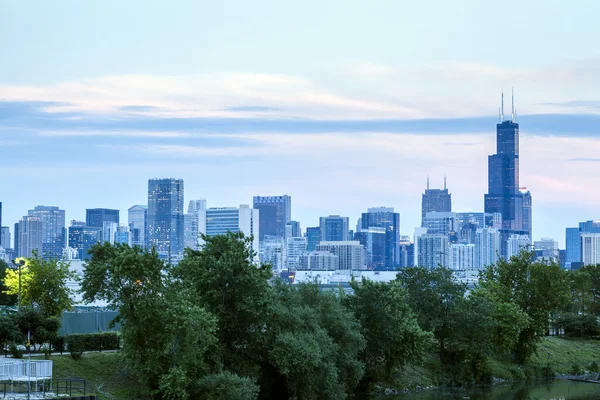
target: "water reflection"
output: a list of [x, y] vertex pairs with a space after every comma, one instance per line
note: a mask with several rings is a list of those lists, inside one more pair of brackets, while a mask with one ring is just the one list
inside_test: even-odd
[[480, 400], [503, 400], [507, 399], [528, 400], [600, 400], [600, 385], [589, 383], [558, 380], [550, 381], [537, 381], [530, 383], [521, 383], [509, 385], [500, 385], [492, 387], [482, 387], [466, 389], [442, 389], [426, 391], [404, 395], [384, 397], [381, 399], [392, 400], [436, 400], [440, 399], [447, 400], [461, 399]]

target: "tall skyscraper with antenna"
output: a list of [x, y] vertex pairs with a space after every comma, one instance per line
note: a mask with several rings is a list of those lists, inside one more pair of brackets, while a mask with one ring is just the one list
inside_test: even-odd
[[444, 177], [444, 189], [430, 189], [429, 177], [427, 177], [427, 186], [425, 191], [422, 196], [422, 226], [427, 213], [435, 211], [438, 212], [451, 212], [451, 195], [448, 190], [446, 184], [446, 177]]
[[502, 245], [511, 234], [515, 233], [528, 235], [531, 239], [532, 230], [531, 221], [531, 195], [526, 189], [520, 186], [519, 175], [519, 125], [516, 121], [516, 115], [514, 103], [514, 91], [511, 97], [511, 115], [509, 120], [504, 117], [504, 94], [502, 93], [499, 121], [497, 125], [496, 154], [490, 155], [488, 159], [488, 193], [484, 196], [485, 213], [502, 213]]

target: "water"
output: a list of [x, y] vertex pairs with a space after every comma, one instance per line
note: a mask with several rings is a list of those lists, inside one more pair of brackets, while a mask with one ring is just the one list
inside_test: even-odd
[[445, 389], [429, 390], [403, 395], [382, 397], [381, 399], [392, 400], [452, 400], [459, 399], [463, 400], [467, 399], [474, 400], [503, 400], [507, 399], [528, 400], [600, 400], [600, 385], [592, 383], [567, 381], [565, 380], [551, 380], [549, 381], [536, 381], [529, 383], [520, 383], [492, 386], [494, 387], [481, 387], [466, 389]]

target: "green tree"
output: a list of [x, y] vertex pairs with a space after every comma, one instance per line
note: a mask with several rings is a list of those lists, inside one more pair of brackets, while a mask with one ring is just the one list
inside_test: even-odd
[[[21, 270], [21, 305], [26, 306], [40, 307], [47, 315], [54, 316], [60, 316], [65, 311], [72, 309], [73, 305], [72, 294], [72, 290], [67, 286], [67, 282], [79, 279], [77, 274], [69, 270], [70, 263], [53, 259], [47, 260], [37, 257], [26, 259], [26, 264]], [[18, 295], [19, 291], [19, 274], [18, 270], [7, 269], [5, 283], [7, 287], [6, 293], [10, 295]]]
[[17, 295], [7, 294], [8, 288], [5, 281], [6, 281], [7, 273], [10, 269], [8, 264], [3, 260], [0, 259], [0, 305], [7, 306], [11, 306], [16, 305], [17, 301]]
[[60, 320], [55, 316], [49, 315], [41, 309], [28, 306], [29, 307], [24, 307], [17, 313], [12, 316], [20, 335], [19, 339], [22, 341], [26, 340], [27, 334], [30, 333], [31, 337], [31, 345], [35, 348], [44, 343], [50, 343], [58, 338], [58, 331], [60, 327]]
[[367, 391], [370, 383], [374, 383], [391, 380], [393, 371], [407, 364], [420, 361], [423, 353], [432, 340], [432, 335], [421, 330], [414, 315], [407, 302], [407, 293], [398, 282], [386, 283], [378, 283], [363, 279], [361, 283], [352, 281], [351, 286], [354, 291], [354, 295], [344, 295], [344, 302], [360, 322], [366, 341], [366, 346], [360, 356], [366, 367], [366, 372], [361, 383], [361, 391]]
[[570, 288], [567, 273], [555, 262], [535, 262], [533, 253], [524, 251], [508, 260], [499, 260], [496, 265], [491, 265], [480, 274], [480, 286], [502, 303], [514, 303], [529, 316], [528, 326], [520, 331], [518, 339], [514, 349], [515, 356], [518, 362], [525, 363], [535, 351], [538, 341], [546, 334], [551, 316], [562, 309], [570, 302]]
[[258, 398], [259, 389], [257, 385], [253, 383], [250, 379], [241, 377], [226, 371], [220, 373], [207, 375], [199, 379], [197, 387], [196, 398], [200, 399], [223, 400], [254, 400]]
[[138, 372], [152, 394], [165, 399], [188, 399], [198, 377], [208, 371], [205, 361], [205, 355], [208, 349], [215, 345], [216, 322], [214, 317], [195, 303], [191, 292], [174, 284], [167, 270], [155, 251], [149, 251], [123, 244], [112, 245], [106, 243], [93, 246], [90, 250], [91, 259], [86, 265], [82, 287], [84, 299], [89, 302], [100, 299], [107, 301], [109, 305], [119, 311], [118, 321], [122, 323], [121, 332], [123, 340], [123, 356], [132, 369]]

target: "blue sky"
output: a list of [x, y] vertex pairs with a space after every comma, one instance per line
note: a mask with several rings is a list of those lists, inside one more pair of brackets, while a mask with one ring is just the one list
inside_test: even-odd
[[515, 87], [518, 119], [521, 125], [521, 184], [531, 189], [534, 203], [534, 237], [551, 236], [564, 243], [564, 228], [583, 220], [600, 218], [597, 208], [600, 173], [600, 50], [596, 42], [600, 34], [596, 19], [600, 6], [597, 1], [504, 1], [498, 4], [478, 1], [217, 1], [37, 1], [0, 2], [0, 166], [2, 173], [3, 225], [11, 225], [36, 204], [57, 205], [66, 210], [68, 219], [83, 219], [87, 207], [121, 208], [124, 223], [128, 206], [146, 203], [147, 178], [169, 176], [185, 179], [186, 199], [207, 198], [209, 206], [228, 206], [251, 203], [253, 195], [291, 194], [294, 216], [304, 227], [316, 225], [320, 215], [337, 214], [351, 217], [352, 225], [367, 207], [387, 205], [401, 212], [401, 232], [411, 234], [420, 221], [420, 197], [428, 174], [435, 187], [447, 176], [455, 211], [481, 211], [487, 186], [487, 155], [493, 153], [500, 92]]

